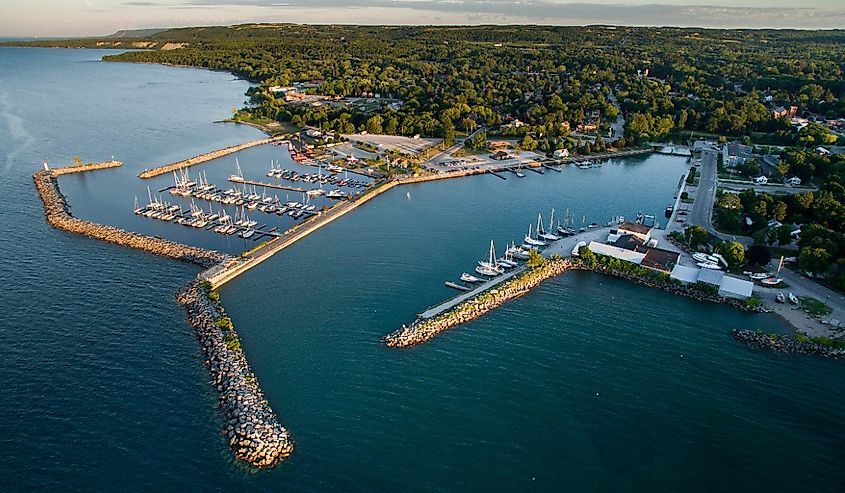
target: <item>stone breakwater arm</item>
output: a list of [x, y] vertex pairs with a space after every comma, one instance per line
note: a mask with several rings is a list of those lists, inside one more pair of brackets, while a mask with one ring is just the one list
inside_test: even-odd
[[748, 330], [742, 330], [734, 329], [731, 336], [737, 341], [756, 348], [769, 350], [774, 352], [800, 354], [812, 354], [827, 357], [840, 358], [845, 357], [845, 349], [823, 344], [812, 339], [800, 340], [796, 337], [769, 334]]
[[523, 295], [545, 280], [558, 275], [568, 270], [575, 265], [570, 261], [565, 259], [552, 259], [541, 267], [530, 269], [495, 287], [459, 304], [450, 310], [428, 319], [421, 319], [386, 336], [383, 341], [389, 347], [409, 347], [426, 342], [441, 333], [447, 330], [482, 316], [508, 301]]
[[144, 171], [138, 175], [141, 179], [146, 179], [175, 171], [179, 169], [199, 164], [225, 156], [248, 148], [284, 140], [284, 137], [273, 137], [269, 138], [253, 141], [213, 151], [192, 157], [188, 159], [172, 163], [149, 170]]
[[114, 160], [84, 165], [61, 167], [50, 170], [54, 176], [58, 176], [66, 174], [78, 173], [96, 170], [120, 167], [124, 163]]
[[189, 322], [194, 329], [205, 357], [205, 363], [213, 378], [212, 382], [219, 394], [219, 402], [225, 418], [224, 433], [233, 452], [238, 459], [258, 468], [271, 467], [283, 461], [293, 452], [294, 444], [289, 432], [282, 426], [265, 398], [240, 346], [240, 340], [230, 320], [225, 316], [222, 306], [209, 298], [209, 291], [195, 280], [177, 295], [177, 299], [187, 310]]
[[43, 170], [35, 173], [33, 177], [35, 184], [43, 203], [47, 222], [53, 227], [108, 242], [141, 250], [161, 256], [191, 262], [206, 268], [232, 258], [224, 254], [178, 243], [172, 241], [127, 231], [122, 229], [79, 219], [72, 216], [68, 209], [67, 203], [60, 191], [56, 176], [60, 174], [57, 170], [47, 171]]
[[409, 347], [426, 342], [444, 331], [480, 317], [508, 301], [523, 295], [544, 281], [573, 269], [595, 272], [621, 278], [650, 287], [661, 289], [670, 293], [695, 299], [700, 301], [726, 304], [742, 310], [753, 311], [746, 303], [740, 300], [705, 293], [690, 286], [682, 286], [654, 277], [645, 277], [606, 268], [602, 266], [588, 267], [577, 260], [553, 258], [540, 267], [528, 270], [490, 289], [462, 302], [449, 310], [430, 318], [420, 318], [410, 325], [403, 327], [384, 337], [383, 342], [389, 347]]

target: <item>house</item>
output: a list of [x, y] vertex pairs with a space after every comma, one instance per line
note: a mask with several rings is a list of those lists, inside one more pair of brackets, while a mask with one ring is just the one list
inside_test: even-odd
[[608, 235], [608, 243], [620, 248], [631, 250], [635, 250], [644, 243], [638, 238], [631, 234], [621, 234], [617, 233], [616, 235]]
[[565, 159], [569, 157], [569, 150], [567, 149], [556, 149], [553, 154], [553, 157], [557, 159]]
[[598, 125], [595, 123], [582, 123], [577, 126], [576, 131], [579, 133], [585, 134], [596, 133], [598, 129]]
[[789, 116], [789, 112], [782, 106], [775, 106], [772, 110], [772, 115], [774, 119], [780, 119], [785, 118]]
[[617, 230], [620, 235], [624, 235], [628, 234], [636, 237], [644, 243], [649, 242], [651, 235], [651, 227], [638, 223], [634, 223], [629, 221], [625, 221], [618, 226]]
[[762, 185], [766, 185], [768, 183], [768, 179], [766, 176], [762, 175], [752, 179], [752, 181], [756, 184]]
[[815, 152], [820, 155], [830, 155], [830, 151], [827, 149], [823, 147], [820, 146], [815, 149]]
[[802, 181], [799, 177], [795, 176], [792, 176], [784, 180], [784, 183], [789, 186], [800, 186]]

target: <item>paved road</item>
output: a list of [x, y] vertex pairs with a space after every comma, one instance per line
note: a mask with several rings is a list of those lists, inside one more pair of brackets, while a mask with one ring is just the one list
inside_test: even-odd
[[711, 220], [717, 184], [717, 153], [710, 151], [704, 151], [702, 154], [702, 163], [699, 170], [700, 176], [693, 206], [687, 217], [688, 223], [702, 227], [712, 234], [717, 234], [712, 225]]
[[624, 129], [625, 121], [622, 110], [617, 101], [617, 99], [612, 89], [608, 95], [608, 98], [618, 111], [617, 119], [615, 123], [611, 125], [613, 132], [612, 138], [615, 139], [620, 137], [624, 135]]

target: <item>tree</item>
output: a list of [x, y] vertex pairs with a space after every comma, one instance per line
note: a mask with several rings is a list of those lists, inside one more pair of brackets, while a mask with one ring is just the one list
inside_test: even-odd
[[578, 251], [578, 255], [584, 265], [590, 268], [594, 268], [598, 263], [598, 259], [594, 252], [586, 246], [582, 246]]
[[791, 226], [784, 224], [776, 229], [776, 235], [780, 246], [791, 244], [792, 240], [792, 230]]
[[741, 266], [745, 260], [745, 248], [741, 243], [734, 241], [729, 242], [724, 242], [718, 245], [717, 250], [725, 259], [730, 267], [732, 268]]
[[684, 236], [688, 246], [691, 248], [696, 248], [702, 245], [708, 240], [709, 236], [708, 232], [704, 228], [700, 226], [691, 226], [684, 229]]
[[383, 118], [378, 115], [374, 115], [367, 120], [366, 125], [366, 129], [368, 133], [375, 134], [383, 134], [383, 129], [382, 125], [383, 123]]
[[801, 269], [816, 274], [822, 273], [828, 270], [830, 266], [830, 254], [826, 249], [818, 247], [809, 247], [802, 249], [799, 255], [799, 265]]
[[752, 245], [746, 250], [745, 257], [749, 264], [761, 266], [766, 266], [772, 259], [771, 251], [766, 246], [760, 245]]
[[546, 264], [546, 259], [540, 254], [538, 250], [532, 248], [529, 252], [527, 263], [528, 267], [533, 269], [541, 267]]
[[448, 118], [444, 117], [442, 120], [443, 132], [443, 143], [445, 147], [450, 147], [454, 145], [455, 133], [455, 128], [453, 122]]

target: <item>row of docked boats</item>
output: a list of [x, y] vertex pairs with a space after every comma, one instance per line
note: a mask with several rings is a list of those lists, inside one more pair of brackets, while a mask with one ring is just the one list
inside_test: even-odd
[[[507, 246], [501, 256], [498, 255], [494, 242], [491, 240], [486, 258], [478, 260], [473, 273], [462, 272], [460, 279], [463, 283], [473, 284], [482, 283], [502, 275], [520, 265], [522, 261], [529, 259], [532, 251], [537, 252], [551, 243], [578, 233], [571, 225], [573, 218], [567, 210], [563, 224], [555, 220], [555, 212], [553, 208], [547, 225], [544, 221], [542, 214], [538, 214], [536, 226], [530, 223], [528, 233], [524, 236], [522, 244], [518, 245], [514, 242]], [[447, 281], [445, 285], [460, 290], [468, 290], [466, 286]]]
[[[327, 166], [328, 173], [322, 173], [322, 163], [318, 163], [318, 171], [315, 173], [300, 173], [294, 170], [282, 168], [277, 161], [271, 161], [271, 166], [266, 175], [269, 177], [295, 182], [301, 182], [318, 184], [322, 185], [331, 184], [339, 187], [364, 188], [369, 184], [365, 181], [348, 178], [348, 173], [343, 168], [332, 165]], [[340, 171], [344, 172], [344, 176], [339, 175]]]
[[717, 254], [713, 254], [711, 255], [699, 252], [692, 255], [693, 259], [697, 262], [698, 267], [707, 269], [716, 270], [722, 270], [723, 265], [724, 258]]

